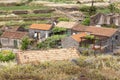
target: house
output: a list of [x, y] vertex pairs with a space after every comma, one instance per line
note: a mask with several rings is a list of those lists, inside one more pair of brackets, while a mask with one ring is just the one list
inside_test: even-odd
[[27, 36], [27, 32], [11, 31], [7, 31], [3, 32], [3, 33], [0, 38], [0, 40], [2, 47], [16, 48], [19, 48], [21, 45], [21, 40], [25, 37]]
[[[86, 27], [88, 26], [84, 27], [79, 25], [77, 25], [72, 28], [74, 33], [73, 35], [62, 40], [62, 47], [66, 48], [71, 47], [75, 47], [77, 48], [85, 46], [87, 47], [89, 45], [90, 48], [91, 46], [91, 49], [98, 47], [101, 51], [101, 49], [105, 51], [105, 52], [110, 51], [112, 51], [116, 46], [120, 44], [120, 33], [117, 29], [109, 28], [98, 27], [90, 26]], [[90, 40], [90, 39], [87, 38], [87, 36], [94, 36], [94, 38]]]
[[95, 15], [91, 16], [91, 18], [90, 22], [91, 20], [90, 25], [95, 25], [93, 26], [98, 25], [109, 25], [113, 24], [119, 27], [120, 25], [120, 15], [118, 14], [108, 14], [98, 13]]
[[78, 33], [80, 34], [76, 34], [69, 37], [67, 37], [61, 40], [62, 46], [64, 48], [70, 48], [75, 47], [73, 48], [77, 48], [81, 45], [79, 45], [82, 39], [81, 38], [86, 36], [88, 34], [84, 33]]
[[49, 36], [51, 32], [51, 28], [52, 30], [53, 25], [47, 24], [32, 24], [29, 29], [29, 34], [30, 38], [33, 38], [38, 40], [41, 41], [49, 37]]
[[70, 35], [71, 35], [72, 31], [71, 33], [72, 29], [72, 27], [76, 25], [78, 23], [74, 22], [71, 22], [61, 21], [58, 23], [57, 24], [55, 27], [60, 27], [68, 29], [67, 30], [67, 34]]

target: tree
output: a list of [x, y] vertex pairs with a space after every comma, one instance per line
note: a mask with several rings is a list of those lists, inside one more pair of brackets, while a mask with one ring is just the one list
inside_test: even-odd
[[113, 3], [111, 3], [108, 7], [111, 13], [119, 13], [120, 11], [119, 7], [118, 9], [117, 7], [117, 4]]
[[111, 13], [113, 13], [115, 9], [115, 5], [114, 4], [110, 4], [108, 8], [109, 8]]
[[94, 5], [94, 0], [92, 0], [92, 4], [89, 10], [89, 14], [92, 15], [96, 13], [96, 9], [97, 9]]
[[29, 49], [28, 48], [28, 47], [30, 43], [30, 41], [28, 37], [26, 37], [22, 39], [21, 48], [23, 50]]

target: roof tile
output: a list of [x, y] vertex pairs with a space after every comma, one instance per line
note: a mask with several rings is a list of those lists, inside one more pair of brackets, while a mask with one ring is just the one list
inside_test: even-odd
[[30, 29], [34, 29], [43, 30], [50, 30], [52, 27], [52, 25], [46, 24], [32, 24], [30, 27]]
[[21, 39], [28, 34], [26, 33], [28, 32], [20, 32], [16, 31], [16, 32], [5, 31], [1, 36], [1, 38], [5, 38], [14, 39]]

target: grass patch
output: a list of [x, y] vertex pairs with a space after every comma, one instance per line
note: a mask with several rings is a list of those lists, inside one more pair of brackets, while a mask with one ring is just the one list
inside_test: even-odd
[[6, 7], [8, 6], [4, 7], [0, 7], [0, 10], [4, 10], [8, 11], [15, 10], [27, 10], [40, 9], [48, 9], [48, 7], [40, 6], [33, 6], [27, 5], [23, 5], [21, 6], [12, 6]]
[[[119, 80], [120, 78], [120, 73], [119, 71], [120, 67], [119, 60], [118, 60], [120, 57], [113, 56], [107, 55], [101, 55], [96, 57], [92, 56], [80, 56], [80, 58], [75, 61], [77, 62], [71, 61], [73, 62], [67, 61], [58, 61], [46, 62], [36, 65], [31, 64], [23, 65], [16, 65], [8, 63], [10, 65], [5, 65], [4, 67], [0, 67], [0, 80], [83, 80], [83, 78], [87, 80]], [[1, 62], [0, 64], [2, 64]]]
[[54, 14], [50, 13], [45, 13], [43, 14], [27, 14], [19, 15], [22, 17], [50, 17]]

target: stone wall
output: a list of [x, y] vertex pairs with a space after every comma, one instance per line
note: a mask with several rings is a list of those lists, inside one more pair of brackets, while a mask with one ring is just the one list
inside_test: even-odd
[[65, 37], [67, 38], [62, 39], [61, 43], [63, 48], [72, 48], [73, 47], [78, 48], [79, 46], [79, 42], [75, 41], [74, 39], [70, 37]]
[[48, 50], [34, 51], [19, 51], [17, 54], [17, 60], [18, 64], [33, 63], [39, 62], [50, 61], [66, 60], [71, 60], [72, 59], [79, 58], [79, 53], [76, 49], [72, 48], [68, 48], [70, 49], [54, 49]]

